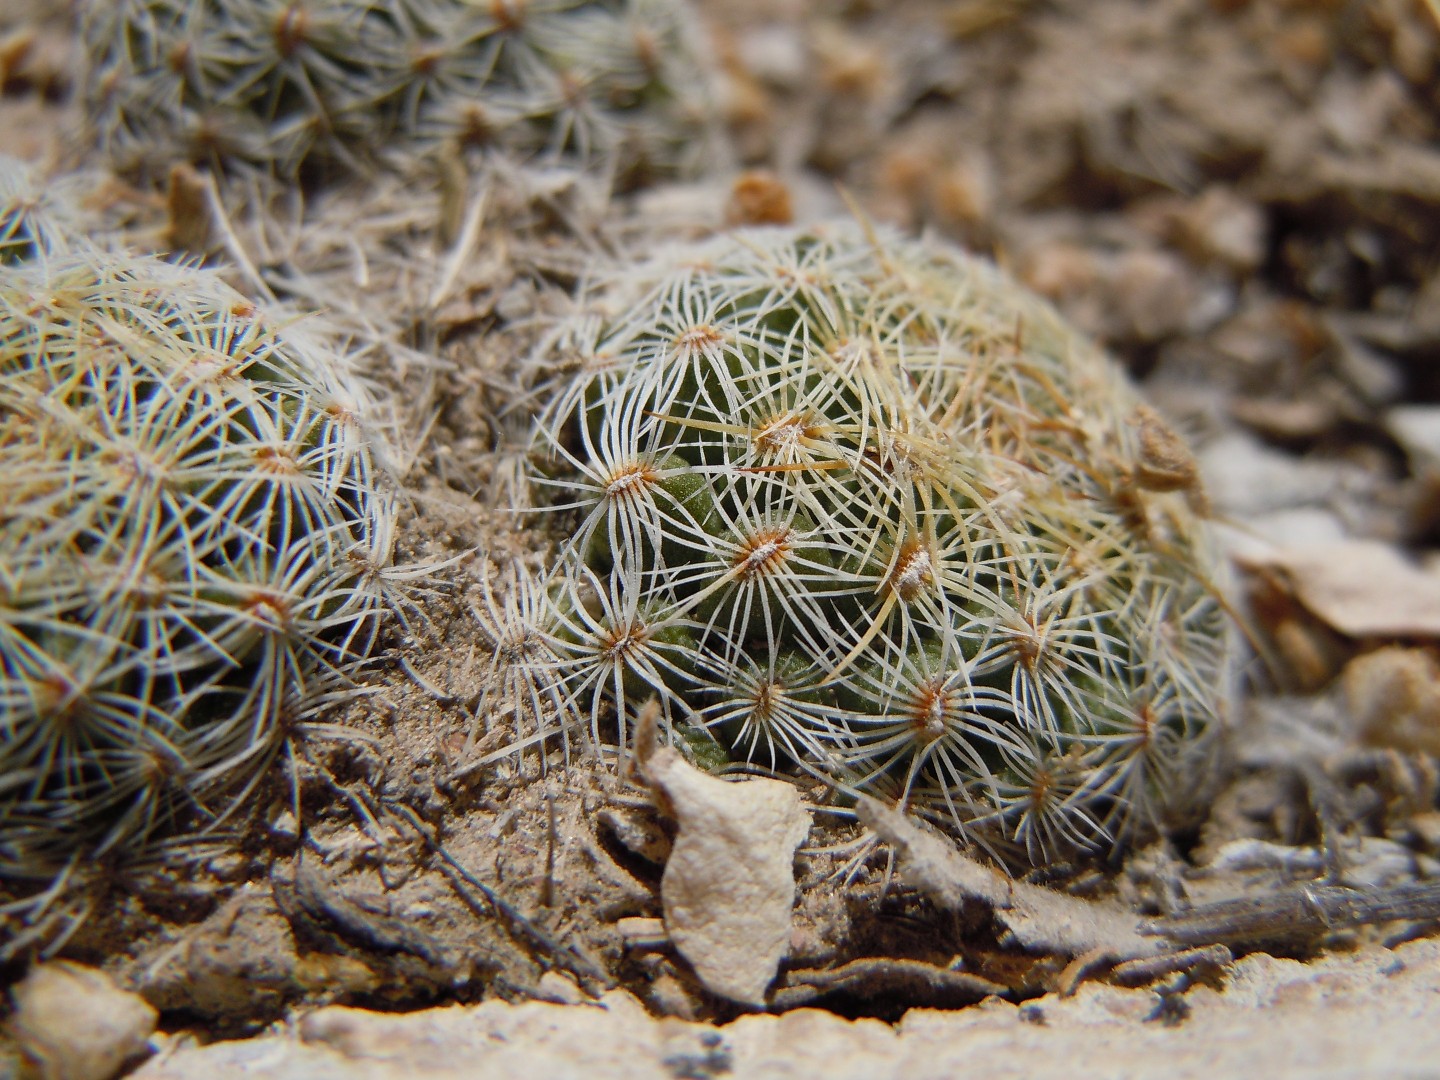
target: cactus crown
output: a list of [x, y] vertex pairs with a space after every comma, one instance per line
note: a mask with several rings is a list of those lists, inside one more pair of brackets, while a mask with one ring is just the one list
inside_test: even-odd
[[279, 327], [209, 271], [98, 251], [77, 250], [4, 270], [0, 289], [0, 716], [0, 878], [42, 879], [80, 857], [136, 848], [182, 805], [212, 820], [225, 814], [221, 800], [254, 780], [316, 698], [367, 651], [383, 601], [382, 573], [389, 560], [394, 509], [362, 419], [366, 400], [333, 352]]
[[252, 162], [291, 176], [308, 164], [361, 168], [392, 144], [408, 150], [500, 146], [523, 153], [573, 158], [593, 168], [671, 170], [686, 165], [685, 150], [711, 111], [697, 59], [696, 30], [680, 0], [397, 0], [382, 5], [364, 0], [88, 0], [81, 31], [90, 59], [86, 98], [101, 143], [122, 168], [167, 168], [176, 159]]
[[605, 727], [618, 714], [621, 738], [639, 703], [658, 695], [669, 720], [705, 726], [736, 756], [766, 767], [797, 763], [852, 791], [884, 791], [957, 829], [1013, 840], [1034, 859], [1153, 826], [1176, 807], [1177, 782], [1204, 757], [1219, 714], [1226, 635], [1195, 515], [1182, 492], [1146, 482], [1144, 429], [1159, 426], [1113, 363], [993, 268], [946, 246], [909, 242], [846, 226], [740, 231], [621, 271], [600, 294], [601, 317], [578, 321], [561, 336], [586, 372], [541, 418], [548, 481], [574, 490], [580, 521], [545, 596], [509, 613], [509, 633], [532, 643], [495, 683], [511, 709], [555, 710], [563, 732], [582, 721], [593, 743], [614, 742]]

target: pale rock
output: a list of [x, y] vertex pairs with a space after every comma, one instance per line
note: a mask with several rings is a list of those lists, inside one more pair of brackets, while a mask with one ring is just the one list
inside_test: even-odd
[[588, 996], [572, 977], [557, 971], [547, 971], [540, 977], [536, 990], [536, 997], [540, 1000], [567, 1005], [578, 1005], [588, 1000]]
[[1346, 666], [1342, 676], [1342, 685], [1350, 713], [1358, 726], [1360, 739], [1370, 745], [1435, 755], [1440, 753], [1440, 664], [1429, 650], [1396, 646], [1389, 646], [1357, 657]]
[[1238, 272], [1250, 272], [1260, 265], [1265, 256], [1267, 223], [1263, 212], [1257, 204], [1225, 187], [1212, 186], [1182, 208], [1177, 216], [1181, 243], [1204, 261], [1217, 261]]
[[1314, 462], [1296, 460], [1294, 456], [1272, 449], [1253, 436], [1242, 432], [1234, 432], [1213, 441], [1199, 456], [1203, 481], [1218, 510], [1224, 515], [1248, 522], [1259, 515], [1301, 507], [1325, 506], [1335, 495], [1340, 480], [1336, 471]]
[[1418, 473], [1440, 474], [1440, 406], [1420, 404], [1398, 406], [1388, 410], [1385, 416], [1385, 425], [1389, 432], [1401, 445], [1410, 459], [1412, 468]]
[[1237, 523], [1221, 522], [1215, 530], [1221, 551], [1239, 565], [1251, 558], [1263, 559], [1276, 548], [1294, 548], [1320, 547], [1346, 543], [1350, 537], [1343, 522], [1333, 512], [1317, 507], [1299, 507], [1258, 515]]
[[759, 777], [731, 783], [698, 771], [671, 748], [655, 750], [644, 766], [647, 778], [665, 796], [678, 824], [678, 836], [662, 877], [661, 894], [666, 928], [674, 945], [710, 991], [742, 1004], [764, 1007], [765, 993], [789, 947], [795, 890], [794, 853], [808, 832], [810, 820], [793, 785]]
[[36, 966], [10, 991], [15, 1009], [8, 1025], [26, 1060], [29, 1075], [40, 1080], [110, 1080], [130, 1061], [146, 1053], [158, 1014], [141, 996], [120, 989], [101, 971], [68, 961], [53, 961]]

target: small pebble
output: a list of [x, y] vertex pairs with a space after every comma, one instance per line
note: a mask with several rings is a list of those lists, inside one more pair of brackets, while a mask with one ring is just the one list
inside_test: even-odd
[[9, 1022], [9, 1031], [19, 1045], [25, 1060], [24, 1076], [42, 1080], [112, 1080], [128, 1062], [146, 1054], [157, 1022], [157, 1012], [139, 995], [119, 989], [105, 972], [67, 961], [55, 961], [36, 966], [11, 992], [15, 1012]]

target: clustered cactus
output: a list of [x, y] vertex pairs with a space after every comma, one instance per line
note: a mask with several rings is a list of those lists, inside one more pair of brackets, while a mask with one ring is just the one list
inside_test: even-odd
[[[137, 852], [181, 811], [200, 830], [221, 821], [285, 741], [370, 649], [386, 596], [395, 513], [378, 446], [365, 424], [366, 396], [328, 342], [277, 323], [210, 272], [147, 257], [102, 252], [74, 240], [40, 259], [35, 244], [10, 243], [0, 275], [0, 892], [62, 877], [81, 860]], [[38, 235], [32, 198], [0, 202], [0, 236]]]
[[389, 148], [410, 156], [438, 149], [498, 146], [527, 155], [573, 160], [596, 171], [668, 171], [683, 166], [712, 110], [699, 70], [696, 29], [680, 0], [84, 0], [81, 32], [90, 61], [85, 93], [100, 144], [123, 169], [163, 170], [178, 160], [253, 162], [290, 177], [309, 165], [362, 169]]
[[732, 757], [763, 768], [803, 767], [844, 791], [884, 794], [962, 834], [1013, 846], [1035, 861], [1154, 829], [1185, 808], [1220, 729], [1228, 635], [1199, 521], [1202, 499], [1183, 451], [1110, 360], [994, 268], [943, 244], [913, 242], [842, 224], [738, 231], [615, 271], [589, 312], [556, 334], [555, 358], [578, 374], [541, 416], [541, 482], [571, 489], [576, 526], [548, 582], [518, 582], [510, 606], [492, 600], [480, 614], [498, 648], [489, 706], [535, 725], [526, 742], [583, 734], [593, 748], [622, 746], [640, 706], [657, 697], [672, 731], [708, 729]]

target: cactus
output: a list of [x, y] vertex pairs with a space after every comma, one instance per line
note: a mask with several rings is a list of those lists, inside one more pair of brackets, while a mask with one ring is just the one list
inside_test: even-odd
[[5, 155], [0, 155], [0, 268], [43, 259], [69, 250], [72, 236], [78, 232], [78, 201], [75, 197], [76, 179], [70, 176], [42, 188], [32, 167]]
[[209, 272], [149, 258], [99, 252], [76, 240], [69, 250], [0, 269], [0, 781], [0, 881], [18, 893], [63, 877], [84, 859], [135, 854], [180, 815], [201, 833], [226, 817], [279, 749], [368, 652], [385, 602], [394, 512], [378, 450], [363, 419], [367, 399], [328, 344], [275, 322]]
[[1111, 361], [994, 268], [940, 243], [919, 243], [842, 225], [738, 231], [613, 272], [592, 309], [553, 335], [564, 364], [582, 371], [540, 416], [541, 482], [569, 489], [574, 526], [540, 606], [531, 594], [507, 612], [491, 604], [492, 636], [527, 643], [496, 679], [490, 706], [572, 740], [621, 747], [639, 706], [656, 696], [673, 733], [706, 729], [737, 759], [762, 768], [802, 767], [847, 792], [883, 793], [959, 833], [1023, 853], [1033, 861], [1134, 836], [1175, 820], [1198, 789], [1223, 711], [1228, 622], [1213, 586], [1192, 462]]
[[82, 37], [90, 60], [84, 93], [99, 143], [123, 169], [162, 171], [178, 160], [255, 162], [290, 177], [309, 165], [363, 170], [389, 147], [408, 152], [494, 146], [623, 173], [693, 167], [697, 132], [712, 122], [695, 27], [682, 0], [399, 0], [382, 5], [364, 0], [87, 0], [83, 7]]

